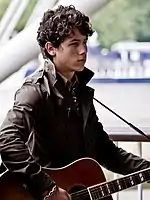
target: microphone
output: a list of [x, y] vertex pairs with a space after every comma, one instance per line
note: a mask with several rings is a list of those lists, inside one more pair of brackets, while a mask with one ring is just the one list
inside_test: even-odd
[[93, 99], [101, 105], [112, 113], [120, 119], [134, 130], [145, 137], [150, 140], [150, 137], [144, 133], [144, 132], [134, 125], [126, 120], [114, 111], [100, 101], [94, 97]]

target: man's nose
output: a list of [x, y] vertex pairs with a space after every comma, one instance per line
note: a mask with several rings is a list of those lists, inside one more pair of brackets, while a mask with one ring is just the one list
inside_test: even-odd
[[79, 50], [79, 54], [81, 55], [82, 54], [86, 54], [87, 52], [87, 46], [83, 45], [82, 44]]

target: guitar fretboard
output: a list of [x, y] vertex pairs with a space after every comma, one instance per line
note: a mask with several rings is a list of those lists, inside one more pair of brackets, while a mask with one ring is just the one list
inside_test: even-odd
[[91, 196], [92, 200], [98, 200], [105, 197], [122, 190], [124, 190], [131, 187], [135, 186], [141, 183], [148, 182], [146, 181], [150, 180], [150, 168], [147, 168], [149, 169], [142, 170], [138, 172], [125, 176], [122, 178], [111, 181], [110, 181], [106, 183], [99, 184], [88, 188]]

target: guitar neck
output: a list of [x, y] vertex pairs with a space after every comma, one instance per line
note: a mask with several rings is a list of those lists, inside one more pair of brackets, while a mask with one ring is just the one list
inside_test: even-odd
[[103, 198], [112, 194], [126, 189], [137, 185], [141, 183], [148, 182], [146, 181], [150, 180], [150, 168], [149, 168], [142, 170], [125, 176], [122, 178], [116, 179], [112, 181], [107, 182], [100, 184], [92, 186], [88, 188], [92, 200], [95, 200]]

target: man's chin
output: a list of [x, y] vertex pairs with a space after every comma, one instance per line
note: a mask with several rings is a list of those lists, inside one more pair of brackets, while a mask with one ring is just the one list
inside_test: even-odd
[[79, 68], [79, 65], [76, 69], [76, 71], [83, 71], [84, 70], [84, 66], [80, 66]]

